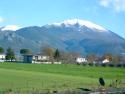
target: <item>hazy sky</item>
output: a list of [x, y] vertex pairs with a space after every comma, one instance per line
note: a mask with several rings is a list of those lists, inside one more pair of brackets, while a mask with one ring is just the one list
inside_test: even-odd
[[26, 26], [38, 25], [41, 26], [43, 25], [61, 21], [74, 18], [82, 19], [91, 21], [104, 27], [120, 35], [125, 38], [125, 0], [0, 0], [0, 27], [7, 25], [15, 25], [23, 27]]

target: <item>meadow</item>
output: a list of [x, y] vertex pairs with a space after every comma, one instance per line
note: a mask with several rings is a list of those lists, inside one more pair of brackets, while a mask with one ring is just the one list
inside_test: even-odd
[[[0, 92], [9, 92], [13, 91], [14, 92], [19, 92], [16, 94], [28, 94], [27, 92], [33, 91], [36, 92], [50, 92], [55, 90], [59, 91], [72, 90], [78, 88], [83, 88], [92, 89], [92, 90], [100, 87], [100, 85], [98, 79], [101, 77], [103, 77], [105, 81], [106, 85], [103, 87], [107, 88], [113, 86], [111, 87], [121, 88], [125, 88], [125, 68], [107, 67], [95, 67], [78, 65], [64, 64], [59, 65], [53, 64], [33, 64], [15, 63], [0, 63]], [[121, 82], [120, 83], [116, 85], [114, 82], [117, 80]]]

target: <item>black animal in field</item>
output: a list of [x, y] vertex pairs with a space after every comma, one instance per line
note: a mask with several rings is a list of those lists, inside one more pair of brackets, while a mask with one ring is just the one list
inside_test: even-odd
[[103, 78], [101, 76], [99, 79], [99, 82], [101, 86], [105, 86], [105, 82]]

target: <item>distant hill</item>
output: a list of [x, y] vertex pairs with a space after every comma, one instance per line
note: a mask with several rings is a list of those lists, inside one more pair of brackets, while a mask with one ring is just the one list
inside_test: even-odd
[[66, 51], [74, 52], [78, 52], [82, 54], [94, 53], [99, 54], [110, 53], [117, 54], [121, 53], [125, 53], [125, 39], [124, 39], [111, 31], [104, 28], [91, 22], [83, 20], [75, 19], [71, 19], [73, 20], [67, 20], [63, 22], [59, 23], [54, 23], [46, 25], [40, 27], [38, 26], [34, 26], [22, 28], [14, 31], [12, 30], [5, 30], [3, 29], [4, 27], [1, 28], [0, 33], [0, 46], [5, 47], [5, 48], [12, 47], [17, 52], [18, 52], [20, 48], [28, 48], [32, 49], [35, 53], [39, 52], [43, 46], [48, 45], [51, 47], [60, 49]]

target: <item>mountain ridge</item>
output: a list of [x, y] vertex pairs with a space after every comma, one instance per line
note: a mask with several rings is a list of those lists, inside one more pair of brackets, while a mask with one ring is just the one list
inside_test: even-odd
[[63, 24], [67, 25], [65, 26], [78, 24], [81, 26], [85, 26], [89, 28], [101, 30], [99, 31], [108, 31], [106, 29], [101, 26], [86, 20], [76, 19], [68, 19], [70, 20], [66, 20], [62, 22], [54, 23], [52, 24], [54, 25], [61, 26]]
[[[100, 25], [96, 25], [92, 26], [93, 25], [87, 26], [82, 23], [81, 24], [78, 22], [82, 20], [75, 20], [75, 22], [67, 26], [68, 25], [63, 23], [67, 21], [64, 21], [58, 24], [58, 26], [52, 23], [53, 24], [49, 24], [42, 26], [34, 26], [26, 27], [16, 30], [14, 31], [16, 32], [11, 32], [11, 30], [7, 30], [0, 32], [0, 46], [4, 47], [6, 48], [11, 47], [18, 52], [19, 52], [19, 49], [23, 48], [27, 48], [32, 49], [34, 53], [37, 53], [42, 50], [40, 49], [46, 45], [48, 45], [53, 48], [57, 48], [64, 51], [73, 52], [77, 52], [83, 55], [84, 55], [92, 53], [99, 54], [112, 53], [114, 54], [125, 53], [125, 39], [116, 34], [109, 30], [102, 27], [101, 26], [101, 30], [97, 28], [94, 27], [95, 26], [99, 27], [98, 26]], [[69, 22], [68, 20], [67, 22]], [[93, 26], [94, 28], [92, 28]]]

